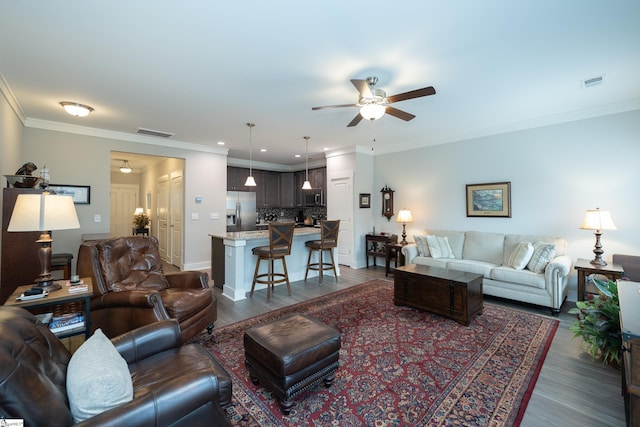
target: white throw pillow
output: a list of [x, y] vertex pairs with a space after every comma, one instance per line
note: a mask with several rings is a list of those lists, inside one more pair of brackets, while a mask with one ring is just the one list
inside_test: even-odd
[[530, 261], [527, 266], [527, 268], [535, 273], [543, 273], [548, 263], [554, 258], [555, 254], [555, 244], [547, 243], [539, 241], [534, 244], [534, 251]]
[[418, 250], [419, 256], [421, 256], [425, 257], [430, 256], [430, 254], [427, 240], [426, 236], [422, 236], [414, 235], [414, 240], [416, 244]]
[[513, 268], [517, 270], [521, 270], [525, 268], [529, 262], [534, 252], [534, 246], [529, 242], [521, 242], [518, 243], [509, 257], [508, 266]]
[[433, 258], [455, 258], [454, 256], [447, 237], [443, 237], [431, 235], [426, 236], [430, 253]]
[[76, 423], [92, 417], [105, 411], [133, 400], [133, 388], [131, 376], [127, 363], [118, 352], [112, 343], [103, 333], [101, 329], [97, 329], [91, 337], [77, 349], [71, 358], [67, 368], [67, 393], [71, 412]]

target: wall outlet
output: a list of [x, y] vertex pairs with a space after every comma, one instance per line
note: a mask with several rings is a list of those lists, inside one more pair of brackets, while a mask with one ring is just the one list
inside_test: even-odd
[[194, 220], [198, 220], [199, 218], [199, 214], [194, 212], [194, 213], [191, 214], [191, 219]]
[[100, 223], [101, 221], [101, 215], [99, 214], [95, 214], [94, 217], [94, 223]]
[[212, 212], [210, 215], [210, 219], [213, 220], [219, 220], [220, 218], [219, 213], [217, 212]]

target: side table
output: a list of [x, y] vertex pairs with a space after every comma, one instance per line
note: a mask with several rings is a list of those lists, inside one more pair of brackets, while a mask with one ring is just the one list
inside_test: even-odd
[[584, 301], [587, 293], [594, 294], [598, 294], [598, 289], [593, 283], [591, 276], [593, 274], [597, 274], [605, 276], [613, 281], [620, 279], [624, 273], [622, 265], [611, 263], [605, 266], [599, 266], [591, 264], [587, 259], [578, 259], [574, 267], [577, 271], [577, 301]]
[[376, 268], [376, 258], [380, 257], [387, 259], [387, 252], [386, 245], [393, 243], [397, 243], [397, 235], [391, 235], [387, 234], [383, 235], [373, 234], [366, 234], [365, 237], [366, 263], [367, 269], [369, 266], [369, 256], [373, 257], [373, 264]]
[[402, 249], [405, 245], [398, 243], [388, 243], [386, 246], [386, 264], [385, 277], [388, 277], [391, 271], [390, 265], [392, 259], [394, 262], [394, 269], [400, 266], [404, 266], [405, 261], [402, 253]]
[[[85, 339], [90, 338], [90, 299], [93, 294], [93, 290], [91, 278], [86, 277], [81, 279], [89, 288], [85, 291], [71, 293], [67, 290], [70, 288], [66, 285], [67, 281], [55, 281], [63, 287], [58, 290], [51, 292], [44, 298], [24, 301], [17, 300], [16, 298], [23, 294], [26, 290], [32, 288], [33, 284], [20, 286], [11, 294], [3, 306], [10, 306], [21, 307], [27, 309], [32, 309], [50, 306], [54, 306], [77, 301], [81, 301], [84, 303], [85, 321]], [[79, 332], [73, 330], [68, 333], [64, 332], [57, 335], [59, 339], [79, 334]]]

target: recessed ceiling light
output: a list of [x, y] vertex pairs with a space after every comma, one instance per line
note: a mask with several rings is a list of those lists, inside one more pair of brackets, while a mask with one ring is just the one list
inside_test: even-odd
[[324, 151], [328, 151], [330, 149], [328, 147], [324, 147], [323, 149]]
[[299, 158], [302, 156], [299, 154], [295, 154], [294, 156], [295, 158]]
[[225, 142], [223, 141], [219, 141], [218, 140], [217, 145], [221, 145], [221, 146], [225, 145]]
[[267, 149], [265, 148], [261, 148], [260, 151], [263, 152], [267, 152]]

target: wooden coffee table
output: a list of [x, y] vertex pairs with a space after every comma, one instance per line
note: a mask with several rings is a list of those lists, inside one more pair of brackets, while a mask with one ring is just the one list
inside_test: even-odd
[[468, 327], [472, 318], [477, 314], [482, 314], [483, 310], [482, 275], [414, 264], [396, 268], [394, 274], [394, 305], [404, 305], [420, 309], [451, 318]]

